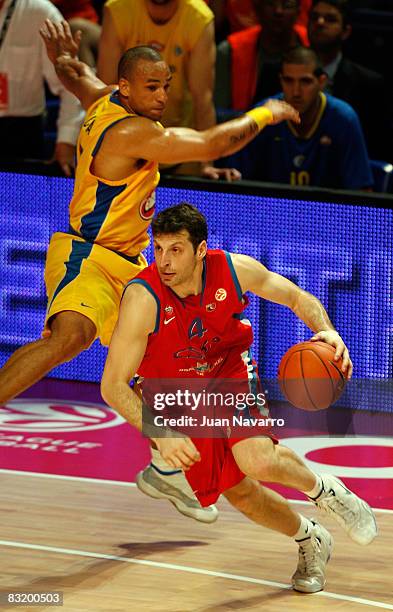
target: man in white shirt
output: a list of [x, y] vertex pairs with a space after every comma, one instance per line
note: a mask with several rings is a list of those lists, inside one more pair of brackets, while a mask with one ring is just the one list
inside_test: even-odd
[[49, 0], [0, 0], [0, 135], [2, 143], [0, 150], [0, 159], [7, 160], [26, 158], [44, 158], [43, 124], [45, 108], [45, 98], [44, 79], [52, 92], [60, 97], [60, 102], [55, 157], [66, 175], [70, 177], [74, 161], [75, 145], [84, 114], [76, 97], [67, 92], [59, 80], [51, 63], [47, 57], [44, 45], [39, 35], [39, 30], [44, 20], [48, 18], [57, 22], [62, 20], [62, 15]]

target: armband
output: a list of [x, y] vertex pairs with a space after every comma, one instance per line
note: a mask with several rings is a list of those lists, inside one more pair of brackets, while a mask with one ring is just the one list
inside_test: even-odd
[[271, 111], [267, 108], [265, 106], [261, 106], [253, 109], [247, 112], [246, 115], [250, 116], [254, 120], [258, 127], [260, 131], [267, 125], [273, 121], [273, 115]]

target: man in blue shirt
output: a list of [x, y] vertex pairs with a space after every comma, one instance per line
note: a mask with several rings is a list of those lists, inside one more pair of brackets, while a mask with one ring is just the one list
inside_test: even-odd
[[249, 145], [240, 153], [231, 158], [231, 163], [241, 171], [244, 179], [285, 183], [293, 185], [306, 185], [345, 189], [370, 189], [373, 183], [363, 132], [357, 115], [350, 105], [330, 95], [325, 95], [322, 90], [327, 80], [315, 51], [302, 47], [296, 47], [288, 52], [283, 60], [280, 78], [283, 92], [276, 97], [284, 99], [299, 111], [301, 119], [300, 125], [287, 122], [268, 127]]

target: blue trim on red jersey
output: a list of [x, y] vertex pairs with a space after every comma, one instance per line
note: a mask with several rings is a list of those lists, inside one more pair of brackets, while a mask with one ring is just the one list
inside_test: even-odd
[[83, 260], [88, 258], [94, 245], [91, 243], [72, 240], [72, 248], [68, 260], [65, 264], [66, 268], [66, 272], [63, 278], [58, 285], [48, 306], [48, 311], [56, 297], [64, 287], [65, 287], [79, 275]]
[[115, 121], [109, 125], [102, 131], [92, 152], [92, 157], [94, 157], [98, 152], [102, 143], [104, 137], [107, 131], [112, 127], [118, 123], [125, 120], [126, 119], [133, 118], [131, 117], [135, 116], [130, 114]]
[[83, 216], [81, 220], [80, 233], [83, 238], [90, 242], [94, 242], [97, 237], [102, 226], [109, 211], [114, 198], [116, 197], [126, 189], [126, 184], [115, 186], [109, 185], [98, 180], [98, 185], [96, 191], [96, 202], [94, 208], [90, 212]]
[[242, 302], [243, 296], [240, 284], [232, 261], [230, 253], [226, 251], [223, 251], [225, 255], [231, 274], [236, 290], [239, 301]]
[[[249, 362], [248, 364], [245, 363], [246, 368], [247, 368], [248, 384], [250, 392], [254, 397], [256, 401], [258, 398], [258, 392], [259, 380], [257, 372], [257, 367], [255, 363], [253, 363], [251, 349], [248, 348], [247, 355]], [[250, 418], [251, 414], [248, 405], [246, 410], [247, 410], [248, 414], [242, 413], [246, 418]], [[251, 365], [252, 370], [248, 369]]]
[[200, 300], [200, 304], [202, 307], [203, 302], [204, 292], [205, 291], [207, 274], [206, 258], [205, 257], [203, 261], [202, 280], [202, 286]]
[[[157, 306], [157, 311], [155, 328], [153, 333], [157, 333], [159, 329], [160, 323], [160, 312], [161, 308], [160, 304], [160, 300], [156, 293], [146, 280], [139, 278], [135, 278], [130, 281], [126, 286], [124, 290], [131, 284], [140, 284], [146, 288], [149, 293], [153, 296], [156, 302]], [[124, 296], [124, 291], [123, 294]]]

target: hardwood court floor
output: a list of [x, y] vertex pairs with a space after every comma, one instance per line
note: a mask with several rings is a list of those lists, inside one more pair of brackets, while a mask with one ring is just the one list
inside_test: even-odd
[[[297, 550], [291, 540], [255, 525], [234, 511], [224, 500], [219, 502], [220, 518], [214, 525], [206, 526], [179, 515], [169, 503], [144, 497], [135, 487], [126, 484], [13, 473], [5, 470], [0, 474], [2, 501], [0, 512], [1, 526], [0, 547], [1, 557], [0, 592], [64, 590], [64, 604], [61, 609], [47, 606], [17, 607], [0, 606], [1, 610], [22, 610], [48, 611], [58, 609], [70, 612], [214, 612], [254, 610], [296, 612], [335, 610], [352, 612], [376, 608], [393, 610], [392, 548], [393, 544], [393, 512], [377, 512], [380, 534], [374, 543], [365, 548], [356, 545], [328, 518], [323, 517], [323, 523], [331, 530], [336, 542], [333, 557], [329, 565], [327, 591], [317, 595], [301, 595], [290, 590], [289, 583], [297, 561]], [[308, 516], [316, 516], [314, 507], [296, 503], [296, 508]]]

